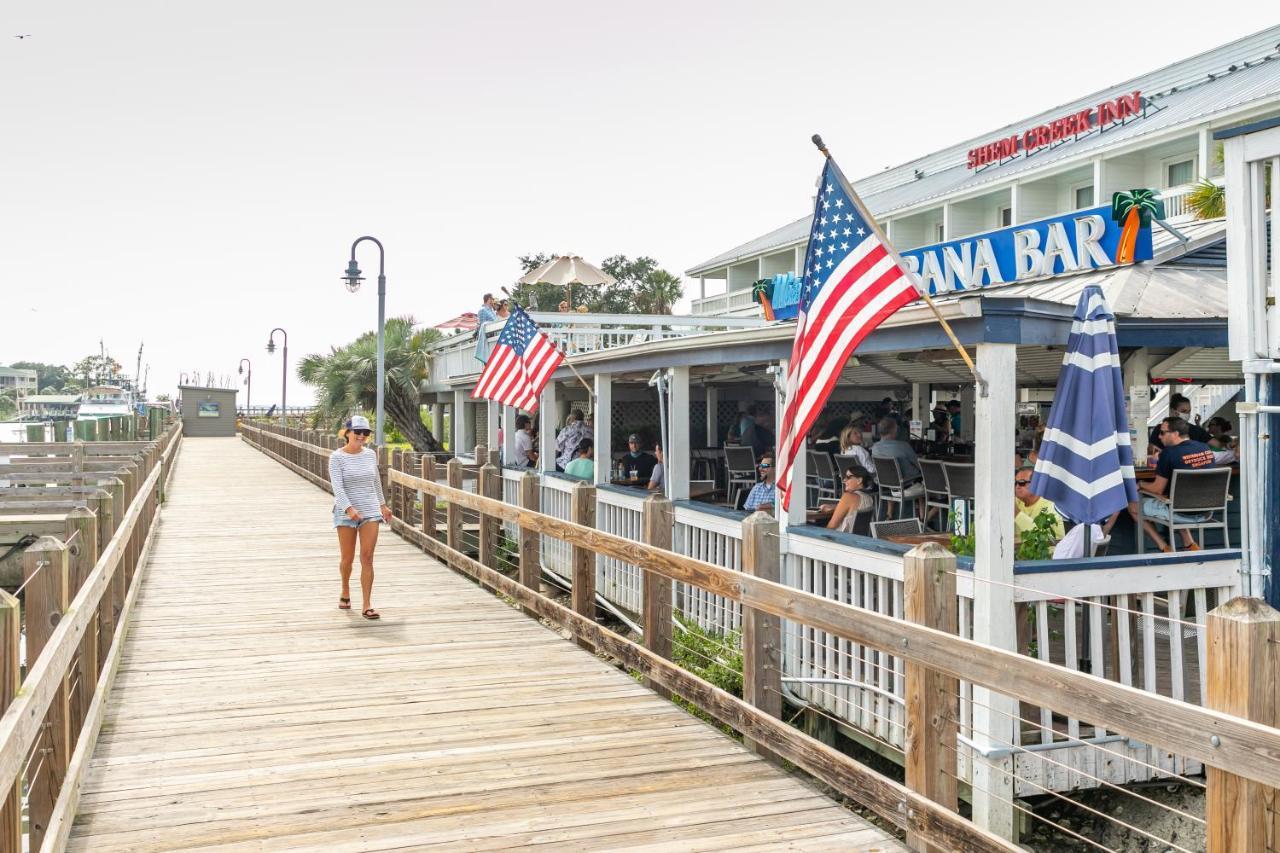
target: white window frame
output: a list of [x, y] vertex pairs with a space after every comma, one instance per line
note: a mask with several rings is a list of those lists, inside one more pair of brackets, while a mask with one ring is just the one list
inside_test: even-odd
[[1098, 205], [1097, 196], [1097, 191], [1092, 180], [1081, 182], [1069, 186], [1072, 209], [1084, 209], [1078, 206], [1078, 195], [1080, 190], [1087, 189], [1093, 190], [1093, 200], [1088, 207], [1095, 207]]
[[[1162, 189], [1170, 189], [1176, 187], [1189, 185], [1194, 183], [1198, 174], [1198, 154], [1190, 153], [1164, 158], [1160, 161]], [[1191, 179], [1184, 183], [1174, 184], [1170, 182], [1169, 172], [1171, 167], [1188, 162], [1191, 164]]]
[[[1012, 220], [1012, 205], [998, 206], [996, 212], [996, 227], [1001, 228], [1010, 227], [1014, 224]], [[1006, 213], [1009, 221], [1005, 223]]]
[[945, 231], [945, 222], [937, 222], [935, 226], [935, 234], [937, 243], [945, 242], [946, 238]]

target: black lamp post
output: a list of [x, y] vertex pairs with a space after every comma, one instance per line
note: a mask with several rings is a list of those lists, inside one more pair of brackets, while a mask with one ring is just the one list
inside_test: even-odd
[[252, 370], [250, 358], [241, 358], [238, 371], [241, 375], [245, 375], [245, 365], [247, 364], [249, 368], [245, 381], [247, 387], [245, 411], [246, 417], [251, 417], [251, 386]]
[[351, 256], [347, 270], [342, 277], [349, 291], [357, 293], [363, 279], [355, 257], [356, 248], [362, 241], [370, 241], [377, 245], [380, 255], [378, 282], [377, 356], [376, 377], [375, 445], [381, 447], [383, 443], [384, 427], [385, 348], [384, 339], [386, 281], [385, 274], [385, 252], [380, 240], [370, 236], [363, 236], [352, 243]]
[[273, 353], [275, 349], [274, 336], [276, 332], [280, 332], [283, 336], [281, 405], [280, 422], [281, 427], [285, 427], [287, 423], [286, 418], [286, 399], [288, 359], [287, 338], [287, 332], [278, 326], [271, 331], [266, 349], [268, 353]]

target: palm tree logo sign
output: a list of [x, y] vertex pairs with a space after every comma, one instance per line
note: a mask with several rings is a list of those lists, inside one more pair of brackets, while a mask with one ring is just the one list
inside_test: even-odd
[[1112, 221], [1123, 224], [1115, 260], [1117, 264], [1128, 264], [1133, 262], [1139, 231], [1143, 228], [1149, 228], [1153, 219], [1158, 221], [1165, 219], [1165, 208], [1156, 191], [1148, 189], [1135, 189], [1114, 193], [1112, 201]]

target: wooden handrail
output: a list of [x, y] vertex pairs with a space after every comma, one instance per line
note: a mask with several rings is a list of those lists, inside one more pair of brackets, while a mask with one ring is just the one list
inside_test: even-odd
[[1086, 720], [1138, 740], [1167, 747], [1181, 754], [1270, 786], [1280, 786], [1280, 730], [1004, 650], [704, 562], [393, 470], [389, 473], [392, 481], [538, 532], [700, 588], [748, 606], [870, 646], [953, 677], [980, 684], [1004, 694]]
[[60, 621], [49, 637], [44, 650], [29, 667], [20, 692], [0, 718], [0, 792], [8, 792], [19, 778], [27, 755], [40, 733], [47, 713], [70, 665], [81, 646], [85, 632], [99, 609], [101, 600], [130, 545], [130, 540], [152, 493], [164, 472], [172, 467], [169, 463], [181, 432], [180, 425], [170, 431], [163, 441], [167, 442], [160, 454], [163, 464], [155, 465], [134, 495], [131, 503], [116, 527], [114, 534]]

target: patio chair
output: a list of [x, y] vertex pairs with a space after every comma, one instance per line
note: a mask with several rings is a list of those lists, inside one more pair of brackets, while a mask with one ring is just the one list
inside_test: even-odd
[[[1204, 546], [1204, 530], [1209, 527], [1222, 529], [1224, 547], [1230, 547], [1227, 517], [1231, 471], [1229, 467], [1196, 470], [1175, 470], [1170, 481], [1168, 497], [1163, 500], [1170, 510], [1168, 518], [1144, 517], [1154, 525], [1165, 528], [1168, 534], [1167, 539], [1171, 548], [1177, 550], [1177, 530], [1195, 530], [1200, 547]], [[1140, 529], [1138, 537], [1139, 553], [1143, 553], [1146, 533]], [[1200, 521], [1178, 520], [1179, 516], [1187, 519], [1201, 517]]]
[[843, 490], [831, 456], [826, 452], [815, 450], [806, 450], [808, 470], [806, 475], [807, 489], [811, 496], [807, 506], [813, 506], [824, 499], [838, 500]]
[[904, 483], [899, 460], [895, 458], [872, 457], [876, 468], [879, 501], [881, 506], [887, 507], [891, 504], [898, 504], [898, 517], [906, 517], [906, 503], [917, 501], [922, 495], [904, 497], [904, 491], [918, 481], [912, 480]]
[[941, 461], [936, 460], [920, 459], [919, 464], [922, 472], [925, 491], [926, 527], [928, 523], [928, 512], [933, 509], [938, 509], [939, 531], [946, 531], [948, 514], [950, 509], [950, 498], [946, 472]]
[[906, 535], [920, 534], [924, 532], [923, 524], [919, 518], [913, 518], [893, 520], [889, 521], [871, 522], [870, 527], [873, 538], [883, 539], [890, 535]]
[[947, 481], [948, 505], [957, 498], [963, 498], [967, 502], [970, 518], [974, 516], [976, 487], [975, 482], [975, 465], [970, 463], [958, 463], [944, 462], [943, 465]]
[[731, 498], [735, 507], [739, 504], [738, 497], [740, 493], [748, 492], [753, 488], [757, 481], [756, 461], [753, 449], [748, 446], [727, 446], [723, 448], [727, 477], [727, 493]]

